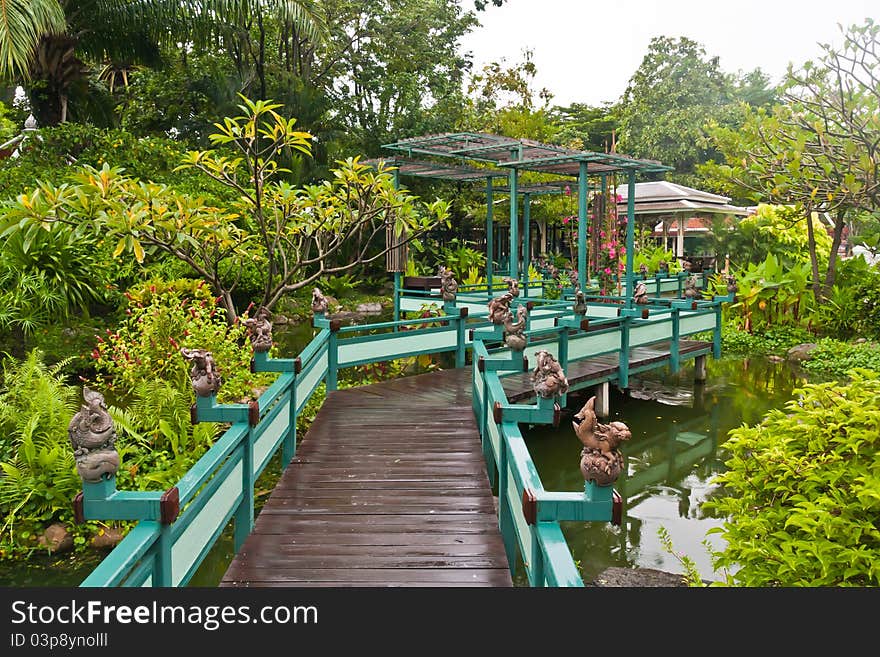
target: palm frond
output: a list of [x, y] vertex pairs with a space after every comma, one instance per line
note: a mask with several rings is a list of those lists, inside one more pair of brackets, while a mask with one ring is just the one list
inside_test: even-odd
[[0, 0], [0, 78], [14, 80], [18, 78], [27, 79], [29, 66], [41, 38], [44, 34], [65, 32], [65, 19], [63, 11], [57, 0]]

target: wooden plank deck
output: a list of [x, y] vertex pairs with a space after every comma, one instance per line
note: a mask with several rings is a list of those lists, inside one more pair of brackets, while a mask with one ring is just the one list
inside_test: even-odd
[[475, 586], [508, 587], [512, 585], [470, 399], [471, 369], [467, 368], [420, 375], [332, 393], [322, 407], [297, 453], [257, 518], [254, 529], [231, 564], [219, 585], [229, 587], [306, 586], [423, 586]]
[[[566, 370], [566, 376], [571, 387], [589, 381], [614, 378], [618, 368], [618, 354], [603, 355], [569, 364]], [[652, 365], [660, 366], [670, 358], [670, 346], [668, 341], [631, 349], [629, 367], [632, 370]], [[510, 403], [523, 401], [535, 396], [529, 372], [509, 375], [502, 379], [502, 385]], [[681, 340], [679, 344], [680, 357], [697, 352], [711, 352], [712, 342]], [[525, 353], [530, 359], [530, 367], [534, 366], [533, 350], [527, 348]]]

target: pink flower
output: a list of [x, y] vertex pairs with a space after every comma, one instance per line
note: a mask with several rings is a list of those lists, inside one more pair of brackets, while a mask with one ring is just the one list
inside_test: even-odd
[[620, 203], [623, 199], [622, 195], [618, 194], [616, 196], [616, 202]]
[[608, 275], [609, 275], [612, 273], [610, 268], [606, 267], [604, 270], [604, 273]]
[[611, 248], [609, 251], [609, 257], [611, 258], [615, 258], [616, 256], [616, 252], [614, 248]]
[[568, 217], [563, 217], [562, 219], [562, 223], [564, 224], [568, 224], [570, 220], [570, 218]]
[[600, 237], [603, 238], [607, 235], [603, 229], [601, 232], [600, 230]]

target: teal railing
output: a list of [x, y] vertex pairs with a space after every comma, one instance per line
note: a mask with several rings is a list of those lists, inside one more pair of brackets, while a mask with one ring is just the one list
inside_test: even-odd
[[[543, 400], [536, 405], [507, 404], [499, 377], [517, 369], [508, 351], [487, 348], [487, 331], [497, 338], [497, 328], [487, 328], [486, 313], [448, 306], [443, 316], [344, 327], [321, 316], [315, 319], [317, 334], [296, 359], [270, 358], [264, 352], [253, 355], [253, 371], [278, 372], [275, 382], [250, 404], [218, 404], [215, 397], [196, 398], [192, 421], [228, 423], [228, 428], [175, 486], [163, 492], [117, 491], [114, 477], [95, 483], [85, 483], [75, 503], [79, 520], [132, 520], [138, 523], [81, 584], [85, 587], [146, 586], [185, 586], [228, 525], [233, 522], [236, 551], [254, 527], [254, 483], [280, 449], [283, 463], [288, 463], [297, 450], [296, 420], [322, 382], [330, 392], [338, 387], [338, 369], [423, 354], [454, 352], [457, 367], [464, 367], [467, 348], [474, 351], [474, 405], [490, 476], [499, 483], [499, 522], [510, 557], [516, 540], [526, 558], [529, 581], [535, 585], [578, 585], [579, 579], [557, 522], [564, 519], [608, 519], [611, 506], [611, 491], [597, 490], [574, 493], [545, 492], [518, 429], [517, 423], [552, 421], [553, 409]], [[625, 355], [631, 347], [712, 329], [716, 332], [716, 356], [720, 354], [720, 302], [673, 302], [667, 307], [651, 307], [658, 316], [643, 320], [625, 309], [616, 317], [620, 304], [591, 304], [587, 322], [569, 312], [569, 302], [530, 300], [529, 345], [549, 350], [563, 365], [603, 353], [618, 352], [623, 370], [619, 380], [626, 381], [628, 361]], [[500, 422], [489, 421], [499, 412]]]

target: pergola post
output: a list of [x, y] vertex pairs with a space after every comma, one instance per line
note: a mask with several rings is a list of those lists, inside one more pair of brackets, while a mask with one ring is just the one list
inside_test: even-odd
[[588, 163], [582, 160], [579, 164], [578, 189], [578, 279], [580, 289], [585, 291], [587, 287], [587, 216], [588, 182], [587, 178], [588, 168]]
[[487, 293], [491, 296], [494, 272], [493, 256], [494, 254], [494, 248], [493, 205], [493, 179], [488, 175], [486, 192], [487, 200], [486, 233], [486, 265]]
[[530, 256], [530, 193], [525, 193], [523, 204], [523, 275], [524, 279], [523, 290], [524, 297], [528, 297]]
[[626, 286], [626, 307], [631, 308], [633, 304], [634, 284], [633, 274], [634, 262], [634, 240], [635, 208], [635, 182], [636, 172], [633, 168], [628, 171], [627, 221], [626, 232], [626, 259], [625, 264]]
[[[400, 271], [394, 271], [394, 287], [393, 310], [393, 321], [397, 322], [400, 318], [400, 308], [402, 289], [402, 277]], [[400, 174], [399, 169], [395, 168], [392, 173], [393, 177], [393, 185], [395, 190], [399, 190], [400, 186]], [[398, 326], [394, 326], [394, 332], [398, 330]]]
[[[509, 231], [510, 239], [509, 262], [509, 276], [515, 280], [519, 280], [519, 264], [518, 215], [518, 193], [517, 189], [518, 185], [518, 171], [515, 167], [511, 167], [509, 175], [510, 213], [510, 227]], [[517, 154], [514, 150], [514, 158]]]

